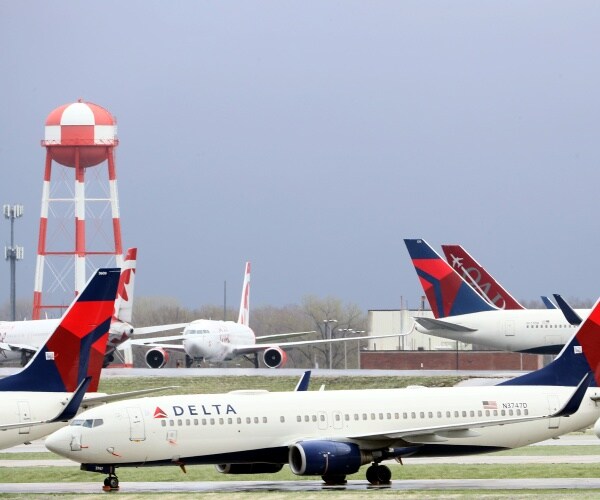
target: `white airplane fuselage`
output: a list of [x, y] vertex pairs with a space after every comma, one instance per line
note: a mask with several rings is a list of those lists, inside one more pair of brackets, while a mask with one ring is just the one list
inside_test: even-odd
[[[69, 426], [59, 430], [45, 441], [51, 451], [80, 463], [124, 465], [213, 464], [250, 462], [287, 463], [291, 447], [300, 441], [321, 440], [356, 443], [364, 451], [394, 447], [406, 448], [406, 455], [432, 456], [454, 454], [469, 454], [523, 446], [593, 425], [600, 415], [600, 407], [589, 398], [600, 393], [597, 388], [589, 388], [577, 412], [568, 417], [545, 419], [478, 428], [475, 422], [551, 414], [563, 406], [573, 392], [573, 387], [551, 386], [488, 386], [484, 387], [414, 388], [384, 390], [317, 391], [278, 393], [243, 391], [221, 394], [153, 397], [108, 404], [80, 414]], [[472, 422], [468, 429], [435, 432], [435, 427]]]
[[[567, 322], [562, 312], [558, 309], [554, 310], [544, 309], [525, 309], [521, 310], [509, 310], [489, 311], [438, 318], [442, 321], [474, 330], [470, 332], [457, 331], [450, 329], [434, 328], [430, 329], [415, 323], [416, 330], [425, 334], [508, 351], [544, 354], [557, 354], [571, 337], [577, 328]], [[591, 310], [581, 309], [576, 311], [582, 319], [586, 318]]]
[[[73, 393], [31, 392], [4, 392], [0, 393], [1, 402], [0, 407], [0, 424], [11, 424], [49, 420], [59, 414], [64, 408]], [[45, 436], [66, 425], [65, 422], [54, 423], [14, 429], [0, 430], [0, 449], [2, 449], [29, 442]]]
[[231, 321], [220, 321], [200, 319], [192, 322], [187, 325], [183, 332], [183, 345], [184, 349], [189, 356], [196, 359], [203, 359], [211, 361], [221, 361], [230, 360], [235, 357], [233, 351], [237, 345], [252, 345], [256, 343], [254, 332], [247, 326]]
[[[60, 323], [60, 318], [53, 319], [34, 320], [14, 321], [0, 321], [0, 345], [12, 346], [12, 349], [0, 349], [0, 363], [22, 359], [22, 348], [30, 352], [37, 350], [41, 346]], [[121, 343], [128, 339], [131, 335], [133, 331], [133, 327], [128, 323], [113, 319], [109, 332], [109, 337], [107, 343], [107, 353], [111, 352]]]

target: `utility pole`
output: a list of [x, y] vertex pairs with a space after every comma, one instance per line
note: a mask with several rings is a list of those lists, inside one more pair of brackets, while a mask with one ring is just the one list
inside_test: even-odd
[[10, 294], [11, 316], [12, 321], [16, 320], [16, 260], [22, 260], [24, 256], [24, 248], [21, 246], [15, 246], [14, 241], [14, 220], [23, 216], [23, 205], [11, 205], [5, 204], [3, 207], [3, 212], [6, 219], [10, 219], [11, 227], [10, 247], [5, 247], [5, 260], [10, 260]]

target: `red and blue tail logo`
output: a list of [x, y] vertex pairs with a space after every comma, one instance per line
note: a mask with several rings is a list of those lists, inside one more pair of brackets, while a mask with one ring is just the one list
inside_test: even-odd
[[85, 288], [66, 311], [56, 329], [23, 370], [0, 380], [0, 391], [72, 392], [88, 375], [93, 378], [88, 390], [96, 391], [102, 367], [120, 274], [120, 268], [98, 269]]
[[423, 289], [431, 306], [435, 318], [439, 318], [484, 311], [496, 310], [453, 270], [447, 262], [443, 259], [422, 239], [406, 239], [404, 240]]

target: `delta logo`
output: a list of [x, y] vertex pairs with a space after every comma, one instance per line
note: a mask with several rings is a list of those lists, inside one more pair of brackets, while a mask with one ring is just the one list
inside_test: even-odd
[[156, 419], [167, 418], [167, 414], [159, 407], [156, 407], [155, 411], [154, 412], [154, 418]]

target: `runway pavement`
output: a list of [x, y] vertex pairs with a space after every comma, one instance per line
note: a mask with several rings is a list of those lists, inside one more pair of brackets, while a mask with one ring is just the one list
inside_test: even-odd
[[[395, 480], [388, 486], [372, 486], [365, 480], [353, 480], [342, 486], [326, 486], [320, 481], [240, 481], [182, 482], [120, 482], [120, 493], [211, 493], [230, 494], [242, 492], [310, 492], [329, 490], [356, 491], [380, 490], [415, 491], [492, 490], [585, 490], [600, 489], [600, 479], [592, 478], [545, 478], [543, 479], [448, 479], [426, 480]], [[34, 495], [53, 494], [92, 494], [101, 492], [102, 482], [98, 481], [93, 483], [10, 483], [0, 484], [0, 493], [7, 494], [17, 493]]]

